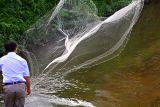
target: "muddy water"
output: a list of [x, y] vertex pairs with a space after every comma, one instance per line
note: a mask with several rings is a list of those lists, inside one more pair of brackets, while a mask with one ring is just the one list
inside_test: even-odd
[[[105, 82], [101, 89], [103, 93], [102, 92], [102, 97], [105, 97], [105, 99], [106, 100], [99, 100], [100, 98], [97, 99], [98, 105], [100, 107], [106, 107], [103, 105], [107, 105], [110, 107], [114, 106], [123, 107], [160, 107], [160, 53], [160, 3], [159, 1], [155, 2], [156, 1], [152, 1], [152, 3], [147, 5], [146, 4], [142, 14], [142, 15], [139, 21], [135, 27], [132, 34], [130, 42], [121, 56], [118, 57], [115, 61], [114, 70], [115, 72], [110, 75], [110, 79]], [[110, 98], [106, 97], [109, 94]]]
[[[152, 58], [147, 61], [147, 63], [144, 62], [144, 65], [141, 65], [143, 66], [136, 69], [134, 69], [129, 67], [128, 69], [124, 69], [124, 71], [117, 72], [112, 74], [111, 78], [106, 82], [104, 84], [101, 89], [103, 93], [107, 94], [105, 95], [109, 94], [110, 97], [108, 98], [106, 97], [106, 101], [107, 99], [109, 100], [105, 102], [97, 100], [99, 103], [101, 107], [103, 107], [103, 105], [107, 105], [110, 103], [109, 107], [115, 106], [126, 107], [159, 107], [160, 105], [160, 77], [159, 79], [160, 73], [160, 53], [156, 53]], [[105, 97], [105, 96], [102, 95], [102, 97]]]
[[[112, 73], [108, 81], [104, 82], [104, 85], [102, 86], [102, 90], [104, 90], [101, 96], [106, 98], [104, 99], [106, 100], [99, 100], [100, 98], [97, 99], [98, 106], [104, 107], [104, 105], [112, 106], [125, 107], [160, 107], [160, 74], [160, 10], [159, 12], [160, 6], [160, 2], [158, 2], [152, 1], [152, 3], [147, 5], [145, 5], [142, 15], [138, 23], [135, 27], [132, 34], [130, 42], [120, 57], [114, 60], [117, 61], [115, 65], [113, 65], [116, 72]], [[109, 93], [109, 98], [105, 97], [108, 95]], [[107, 100], [109, 101], [104, 101]]]
[[65, 91], [65, 94], [61, 94], [60, 96], [64, 96], [67, 95], [73, 97], [77, 97], [91, 102], [97, 107], [160, 107], [160, 1], [156, 0], [152, 0], [149, 4], [145, 4], [145, 5], [140, 18], [138, 22], [132, 31], [131, 38], [124, 51], [116, 58], [112, 60], [92, 68], [88, 69], [81, 70], [75, 73], [70, 74], [67, 79], [72, 78], [73, 84], [76, 80], [78, 82], [74, 83], [80, 88], [75, 88], [75, 87]]

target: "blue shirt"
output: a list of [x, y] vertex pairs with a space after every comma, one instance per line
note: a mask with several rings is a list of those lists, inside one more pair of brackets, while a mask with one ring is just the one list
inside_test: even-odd
[[24, 78], [24, 76], [30, 76], [28, 66], [27, 61], [18, 55], [14, 52], [9, 52], [9, 53], [1, 58], [0, 59], [0, 70], [2, 71], [3, 79], [3, 83], [7, 83], [21, 81], [27, 81]]

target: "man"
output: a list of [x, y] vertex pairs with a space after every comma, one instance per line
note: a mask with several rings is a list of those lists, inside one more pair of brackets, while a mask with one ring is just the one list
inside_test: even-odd
[[14, 42], [12, 41], [8, 41], [4, 46], [7, 53], [7, 55], [6, 55], [1, 58], [0, 59], [0, 71], [2, 71], [3, 78], [3, 82], [4, 86], [3, 85], [4, 91], [4, 99], [5, 107], [24, 107], [26, 92], [28, 96], [30, 93], [30, 75], [28, 67], [26, 60], [21, 57], [20, 56], [16, 54], [17, 46], [18, 45]]

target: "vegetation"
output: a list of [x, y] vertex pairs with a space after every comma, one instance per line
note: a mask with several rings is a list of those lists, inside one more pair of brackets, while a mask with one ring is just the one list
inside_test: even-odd
[[[0, 0], [0, 51], [4, 51], [3, 46], [4, 42], [10, 39], [12, 39], [20, 43], [23, 37], [21, 36], [23, 33], [25, 31], [37, 20], [45, 14], [55, 6], [59, 1], [60, 0]], [[97, 5], [99, 14], [101, 16], [107, 16], [111, 14], [117, 10], [128, 4], [131, 0], [93, 0], [96, 5]]]
[[3, 44], [6, 40], [13, 39], [18, 42], [22, 39], [22, 35], [24, 31], [38, 19], [42, 16], [54, 6], [58, 1], [58, 0], [22, 0], [0, 0], [0, 36], [0, 49], [4, 50], [3, 49]]
[[93, 0], [98, 8], [98, 14], [101, 16], [109, 16], [115, 12], [116, 11], [120, 9], [130, 3], [132, 0]]

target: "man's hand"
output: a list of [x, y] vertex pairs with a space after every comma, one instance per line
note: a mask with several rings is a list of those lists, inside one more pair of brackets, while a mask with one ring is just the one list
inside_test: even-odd
[[29, 90], [27, 87], [26, 89], [27, 95], [30, 95], [31, 91], [29, 87]]
[[30, 77], [24, 77], [24, 78], [26, 81], [26, 89], [27, 95], [30, 95], [31, 92], [30, 87]]

